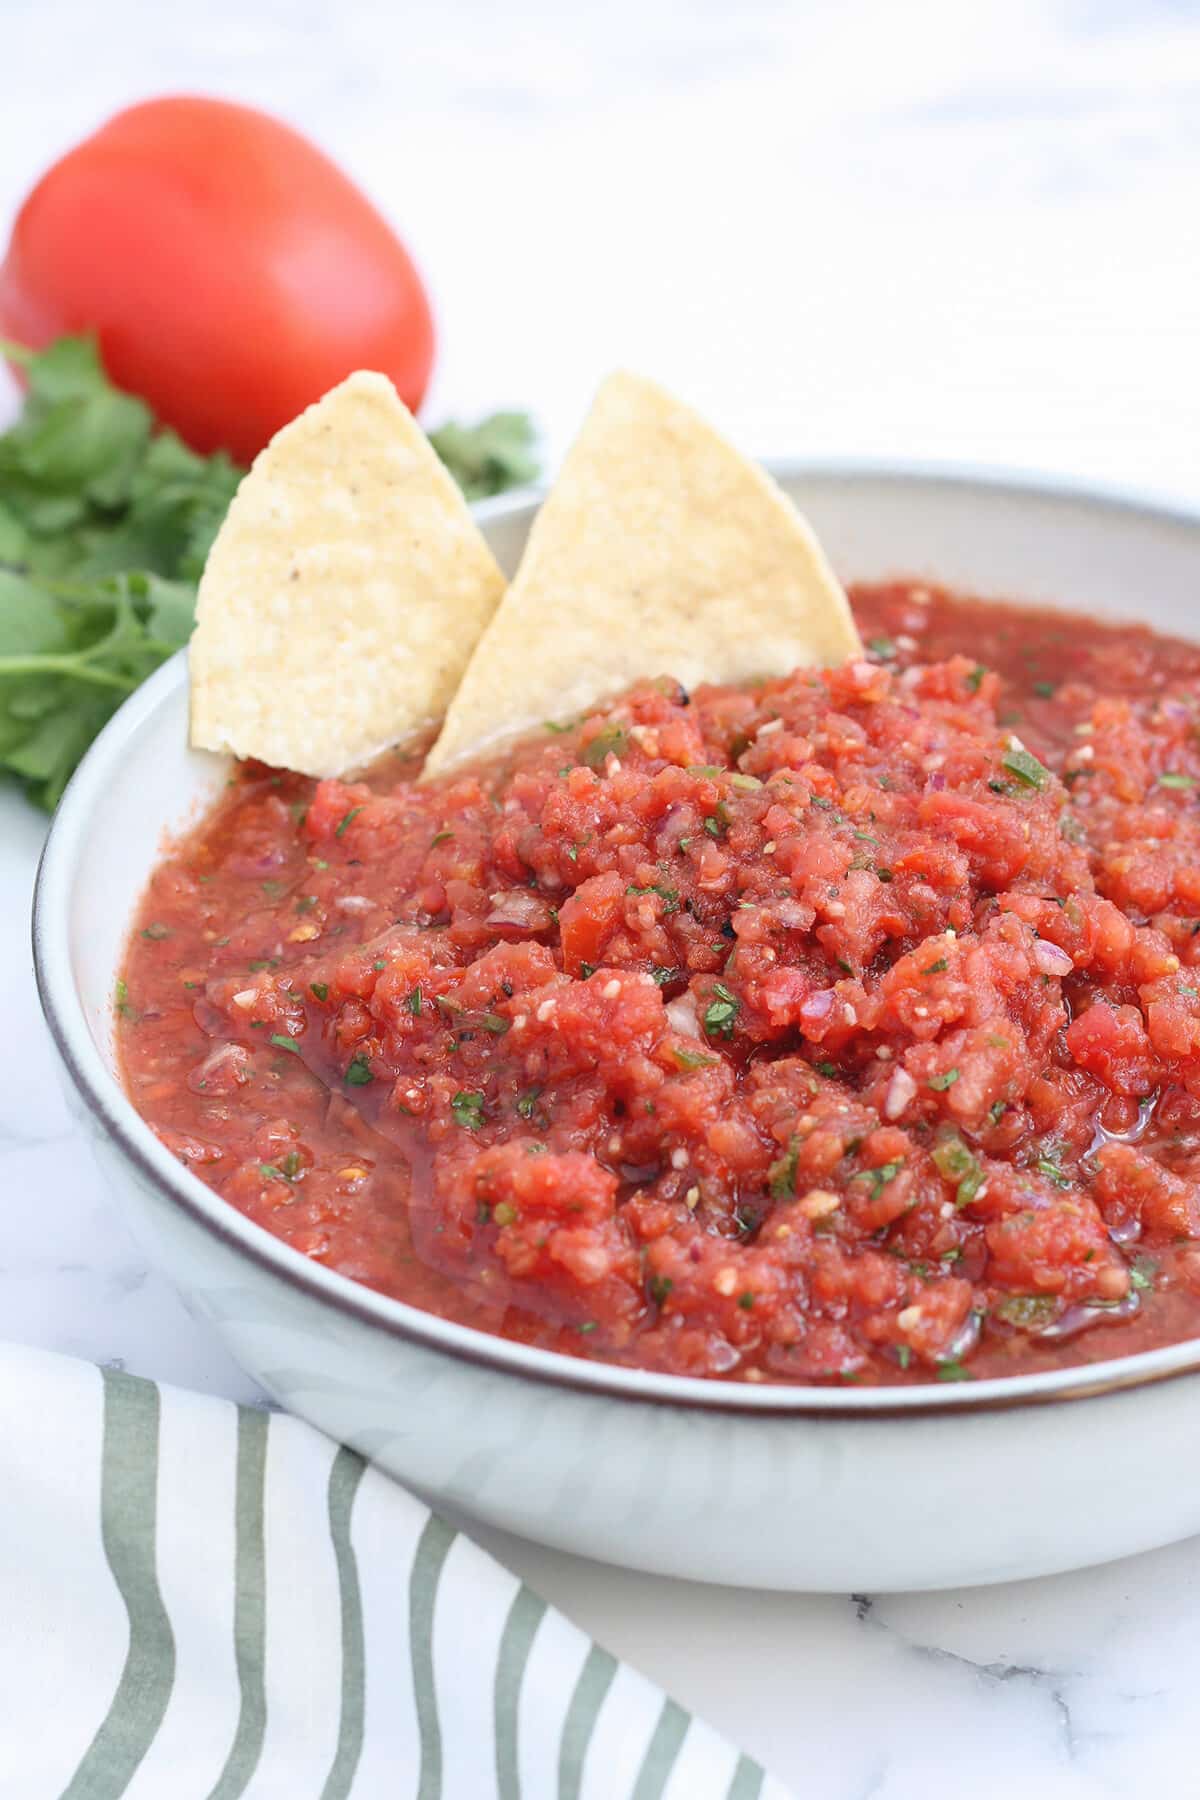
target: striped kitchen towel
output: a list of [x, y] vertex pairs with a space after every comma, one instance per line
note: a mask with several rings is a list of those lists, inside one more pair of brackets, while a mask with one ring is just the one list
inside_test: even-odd
[[0, 1350], [0, 1800], [347, 1800], [783, 1800], [786, 1791], [735, 1748], [581, 1633], [515, 1578], [394, 1483], [302, 1422], [22, 1347]]

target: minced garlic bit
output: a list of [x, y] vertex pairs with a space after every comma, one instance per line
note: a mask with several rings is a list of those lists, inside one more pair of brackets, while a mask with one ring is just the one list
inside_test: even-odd
[[799, 1210], [808, 1219], [813, 1220], [828, 1216], [840, 1207], [840, 1197], [833, 1191], [814, 1187], [806, 1193], [799, 1203]]

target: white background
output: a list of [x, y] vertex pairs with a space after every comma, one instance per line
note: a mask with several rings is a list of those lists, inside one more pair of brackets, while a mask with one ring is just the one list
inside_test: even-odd
[[[601, 373], [622, 362], [655, 374], [760, 453], [866, 452], [1043, 466], [1200, 500], [1200, 8], [1184, 0], [847, 0], [826, 7], [775, 0], [634, 0], [321, 6], [313, 0], [211, 0], [193, 7], [116, 0], [0, 0], [0, 226], [45, 163], [123, 102], [169, 89], [212, 91], [273, 107], [322, 141], [393, 217], [430, 280], [442, 333], [429, 421], [509, 403], [533, 408], [557, 458]], [[593, 1631], [819, 1800], [1168, 1795], [1192, 1792], [1200, 1545], [1193, 1543], [1100, 1571], [999, 1590], [875, 1602], [736, 1594], [605, 1572], [509, 1543], [502, 1552]], [[29, 889], [43, 822], [11, 794], [0, 798], [0, 1203], [0, 1333], [244, 1397], [248, 1385], [131, 1246], [66, 1118], [33, 996], [26, 944]], [[1121, 1445], [1096, 1444], [1096, 1482]]]

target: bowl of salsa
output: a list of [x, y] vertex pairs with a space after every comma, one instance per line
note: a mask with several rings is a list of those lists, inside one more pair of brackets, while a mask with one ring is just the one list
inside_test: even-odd
[[[1124, 1553], [1200, 1528], [1185, 1416], [1200, 1380], [1200, 646], [1189, 635], [1200, 562], [1200, 523], [1186, 513], [1044, 481], [915, 469], [786, 464], [772, 472], [813, 523], [848, 592], [863, 651], [833, 668], [695, 685], [655, 666], [611, 698], [421, 781], [421, 738], [350, 776], [310, 776], [186, 749], [183, 660], [148, 682], [96, 743], [53, 823], [36, 900], [35, 946], [46, 1013], [114, 1184], [190, 1299], [267, 1391], [419, 1487], [491, 1522], [585, 1554], [700, 1578], [808, 1588], [940, 1586], [1043, 1572]], [[487, 508], [483, 527], [503, 567], [515, 563], [536, 508], [520, 499]], [[1094, 1444], [1121, 1443], [1120, 1466], [1096, 1489]]]

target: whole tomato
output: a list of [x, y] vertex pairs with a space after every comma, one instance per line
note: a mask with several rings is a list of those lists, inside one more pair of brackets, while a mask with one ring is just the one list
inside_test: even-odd
[[370, 367], [388, 375], [414, 411], [424, 396], [433, 360], [434, 332], [429, 300], [410, 256], [381, 215], [323, 153], [293, 129], [253, 108], [212, 99], [174, 96], [142, 103], [118, 114], [45, 173], [20, 210], [0, 276], [0, 333], [36, 349], [67, 332], [94, 331], [108, 373], [117, 385], [139, 395], [194, 448], [205, 453], [220, 448], [247, 462], [284, 423], [356, 367]]

